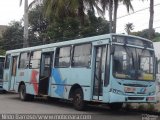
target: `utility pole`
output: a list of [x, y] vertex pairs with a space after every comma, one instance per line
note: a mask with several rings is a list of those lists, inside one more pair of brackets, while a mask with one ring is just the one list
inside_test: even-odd
[[28, 0], [25, 0], [24, 9], [24, 32], [23, 36], [24, 34], [23, 38], [24, 36], [23, 41], [23, 48], [29, 47], [28, 46]]
[[150, 41], [153, 35], [153, 27], [154, 13], [154, 0], [150, 0], [150, 13], [149, 26], [149, 37]]

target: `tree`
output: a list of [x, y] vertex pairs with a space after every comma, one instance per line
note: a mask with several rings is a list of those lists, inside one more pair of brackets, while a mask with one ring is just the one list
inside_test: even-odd
[[102, 10], [98, 7], [98, 1], [100, 0], [44, 0], [45, 12], [46, 15], [50, 17], [51, 15], [53, 19], [54, 18], [59, 18], [63, 19], [65, 17], [74, 17], [78, 16], [82, 25], [84, 25], [85, 17], [85, 11], [88, 11], [89, 10], [94, 12], [96, 7], [97, 12], [102, 14]]
[[[130, 34], [138, 36], [148, 39], [149, 39], [149, 34], [148, 36], [149, 30], [150, 29], [145, 29], [141, 31], [133, 32]], [[152, 29], [152, 34], [153, 32], [152, 37], [150, 40], [155, 39], [153, 38], [158, 37], [157, 34], [157, 32], [156, 34], [154, 29]]]
[[48, 25], [48, 21], [43, 15], [43, 6], [39, 5], [36, 5], [36, 7], [30, 10], [28, 14], [29, 18], [28, 16], [29, 23], [29, 27], [32, 31], [32, 32], [40, 34], [41, 32], [45, 31]]
[[130, 32], [131, 34], [131, 31], [132, 29], [133, 31], [134, 27], [133, 23], [127, 23], [125, 26], [125, 30], [129, 36]]
[[152, 33], [153, 29], [153, 25], [154, 15], [154, 0], [150, 0], [150, 13], [149, 26], [149, 39], [151, 39], [153, 34], [153, 31]]
[[1, 43], [2, 42], [1, 44], [3, 45], [3, 50], [10, 50], [20, 48], [24, 47], [23, 46], [23, 28], [21, 24], [21, 22], [14, 21], [12, 22], [11, 22], [9, 26], [2, 35], [2, 39]]
[[[37, 36], [37, 41], [42, 42], [45, 44], [46, 43], [61, 41], [78, 38], [85, 37], [102, 34], [109, 33], [108, 26], [108, 20], [107, 22], [104, 18], [98, 17], [96, 17], [93, 11], [88, 11], [86, 15], [85, 16], [85, 23], [82, 27], [80, 20], [78, 16], [73, 17], [67, 16], [62, 19], [57, 17], [53, 19], [55, 20], [53, 21], [48, 21], [47, 18], [42, 17], [43, 9], [43, 5], [41, 6], [37, 6], [30, 10], [29, 13], [29, 26], [31, 33], [34, 33], [39, 36]], [[34, 36], [33, 34], [32, 36]]]
[[66, 17], [62, 20], [60, 19], [56, 19], [53, 23], [49, 24], [47, 28], [46, 33], [45, 33], [42, 35], [46, 37], [45, 38], [51, 42], [65, 41], [66, 40], [79, 38], [92, 36], [97, 35], [106, 34], [104, 33], [109, 33], [109, 26], [108, 21], [107, 21], [100, 17], [97, 18], [92, 12], [88, 12], [85, 23], [82, 27], [80, 21], [78, 17], [74, 18], [70, 17]]
[[101, 5], [103, 9], [103, 11], [107, 11], [105, 10], [109, 9], [109, 14], [110, 28], [110, 33], [116, 33], [117, 18], [117, 14], [119, 3], [121, 2], [126, 6], [128, 13], [130, 9], [133, 10], [133, 7], [131, 3], [131, 0], [100, 0]]
[[[24, 49], [26, 47], [28, 47], [28, 0], [25, 0], [24, 7], [24, 30], [23, 37], [24, 35], [23, 41], [23, 45]], [[20, 0], [20, 7], [22, 4], [22, 0]]]

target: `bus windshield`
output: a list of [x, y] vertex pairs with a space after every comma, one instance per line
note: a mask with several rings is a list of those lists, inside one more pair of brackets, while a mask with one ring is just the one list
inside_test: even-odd
[[137, 48], [124, 46], [117, 45], [116, 47], [115, 45], [115, 51], [113, 57], [113, 73], [114, 77], [122, 79], [126, 79], [143, 80], [152, 80], [154, 79], [153, 75], [154, 69], [154, 52], [150, 50]]

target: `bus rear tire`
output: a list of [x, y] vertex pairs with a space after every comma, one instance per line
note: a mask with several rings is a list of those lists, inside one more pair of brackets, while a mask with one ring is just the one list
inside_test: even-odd
[[19, 96], [22, 101], [30, 101], [34, 100], [34, 95], [27, 94], [26, 91], [26, 87], [23, 83], [21, 86], [20, 84]]
[[75, 109], [80, 111], [84, 110], [85, 104], [83, 98], [83, 93], [81, 89], [79, 88], [75, 90], [73, 97], [73, 105]]
[[123, 104], [124, 103], [110, 103], [109, 106], [111, 110], [120, 110], [122, 108]]

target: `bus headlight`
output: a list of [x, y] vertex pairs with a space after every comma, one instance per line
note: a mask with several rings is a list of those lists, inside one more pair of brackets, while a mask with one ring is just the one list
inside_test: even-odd
[[150, 92], [149, 95], [155, 95], [156, 92], [154, 91], [152, 92]]
[[155, 97], [148, 97], [147, 96], [146, 101], [154, 101], [155, 99]]

